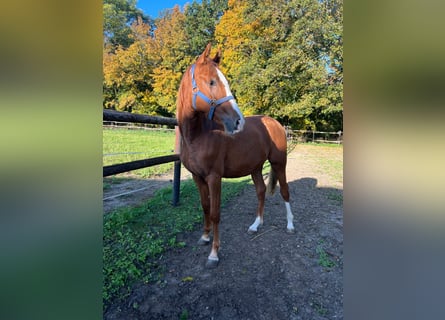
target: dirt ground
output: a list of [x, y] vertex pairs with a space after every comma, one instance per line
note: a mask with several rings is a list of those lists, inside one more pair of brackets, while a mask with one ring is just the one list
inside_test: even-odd
[[[149, 179], [140, 178], [133, 174], [129, 173], [117, 175], [118, 176], [104, 178], [104, 184], [106, 184], [103, 193], [103, 209], [105, 214], [106, 214], [117, 208], [129, 206], [136, 206], [153, 196], [157, 190], [173, 185], [173, 171], [169, 173], [158, 175]], [[181, 169], [181, 180], [183, 180], [191, 178], [191, 174], [183, 167]]]
[[[291, 194], [291, 206], [294, 216], [295, 234], [286, 234], [286, 210], [278, 190], [274, 195], [266, 198], [264, 224], [255, 235], [249, 235], [246, 230], [254, 220], [257, 202], [254, 187], [249, 185], [237, 198], [230, 201], [221, 209], [220, 235], [221, 239], [220, 260], [218, 267], [210, 270], [205, 268], [205, 263], [210, 250], [209, 246], [198, 246], [197, 241], [202, 233], [201, 228], [181, 235], [177, 240], [186, 242], [186, 247], [170, 250], [159, 259], [159, 267], [165, 270], [163, 279], [155, 283], [135, 285], [130, 297], [122, 303], [111, 306], [104, 314], [105, 319], [278, 319], [343, 319], [343, 209], [342, 204], [343, 188], [342, 177], [332, 173], [314, 157], [314, 148], [318, 148], [315, 153], [333, 153], [329, 156], [342, 161], [342, 149], [302, 145], [298, 145], [288, 156], [287, 176]], [[333, 262], [334, 266], [324, 267], [320, 259]], [[163, 177], [160, 186], [168, 185], [171, 178]], [[125, 197], [117, 197], [120, 205], [126, 205]], [[141, 195], [131, 194], [132, 202]], [[110, 196], [112, 187], [103, 197]], [[183, 177], [189, 173], [182, 169]], [[322, 258], [319, 250], [326, 254]]]

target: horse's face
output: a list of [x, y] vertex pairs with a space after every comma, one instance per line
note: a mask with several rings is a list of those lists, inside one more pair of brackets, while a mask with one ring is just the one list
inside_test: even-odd
[[198, 59], [195, 65], [191, 68], [193, 92], [192, 104], [195, 111], [206, 113], [208, 118], [220, 124], [224, 127], [226, 133], [234, 134], [242, 130], [245, 122], [244, 117], [237, 104], [235, 99], [232, 94], [227, 79], [218, 68], [218, 64], [220, 60], [220, 55], [219, 51], [213, 59], [209, 59], [210, 45], [208, 45], [205, 51]]

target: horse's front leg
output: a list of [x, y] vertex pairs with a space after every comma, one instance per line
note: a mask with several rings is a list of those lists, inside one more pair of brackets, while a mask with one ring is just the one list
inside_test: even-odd
[[251, 176], [254, 182], [258, 200], [257, 215], [255, 220], [253, 224], [249, 227], [248, 232], [250, 234], [256, 233], [258, 231], [258, 227], [263, 224], [263, 218], [265, 198], [266, 187], [263, 179], [262, 172], [262, 165], [260, 168], [252, 173]]
[[202, 178], [198, 176], [193, 174], [193, 178], [198, 188], [200, 195], [201, 205], [203, 210], [204, 218], [204, 231], [198, 242], [199, 245], [207, 245], [210, 243], [210, 239], [209, 234], [211, 229], [210, 214], [210, 206], [209, 189], [206, 181]]
[[218, 255], [218, 251], [220, 246], [219, 233], [220, 209], [221, 187], [221, 177], [217, 175], [209, 175], [206, 180], [209, 188], [210, 206], [210, 220], [212, 224], [213, 228], [213, 237], [212, 248], [205, 267], [212, 268], [217, 267], [219, 260]]

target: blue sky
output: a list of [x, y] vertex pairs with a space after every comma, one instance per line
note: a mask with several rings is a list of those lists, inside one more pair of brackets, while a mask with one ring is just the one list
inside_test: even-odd
[[177, 4], [182, 8], [186, 3], [190, 3], [190, 4], [194, 1], [192, 0], [138, 0], [136, 6], [138, 8], [142, 9], [144, 12], [146, 14], [153, 18], [159, 17], [158, 16], [160, 11], [167, 9], [172, 8]]

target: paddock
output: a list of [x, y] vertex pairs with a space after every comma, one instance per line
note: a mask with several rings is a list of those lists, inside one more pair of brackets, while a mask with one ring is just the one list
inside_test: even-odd
[[[246, 230], [255, 214], [253, 203], [257, 202], [253, 184], [248, 184], [233, 197], [227, 200], [222, 207], [221, 230], [226, 234], [221, 243], [221, 254], [223, 258], [217, 272], [205, 269], [202, 257], [206, 255], [208, 248], [197, 246], [196, 241], [201, 232], [201, 222], [197, 222], [191, 230], [177, 233], [176, 240], [182, 245], [169, 248], [146, 262], [152, 265], [152, 272], [158, 274], [156, 280], [145, 282], [141, 280], [131, 284], [128, 296], [112, 300], [105, 310], [104, 319], [130, 319], [139, 318], [162, 319], [168, 318], [205, 319], [212, 317], [216, 319], [343, 319], [343, 170], [343, 145], [297, 144], [288, 156], [288, 176], [295, 222], [296, 233], [290, 236], [284, 232], [282, 217], [278, 212], [282, 204], [279, 194], [266, 198], [265, 209], [266, 223], [257, 235], [248, 235]], [[220, 288], [218, 294], [214, 294], [213, 286]], [[199, 202], [193, 205], [199, 211]]]

